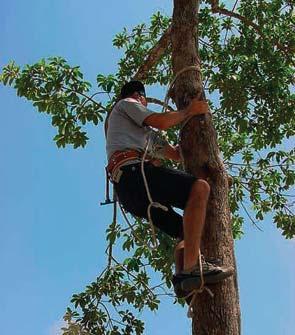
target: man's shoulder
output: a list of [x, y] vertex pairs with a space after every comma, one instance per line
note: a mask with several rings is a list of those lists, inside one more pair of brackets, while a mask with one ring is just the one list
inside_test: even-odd
[[152, 114], [154, 114], [154, 112], [150, 110], [145, 106], [143, 104], [132, 98], [127, 98], [120, 100], [115, 107], [117, 111], [116, 115], [117, 114], [119, 114], [123, 117], [131, 119], [131, 120], [139, 126], [141, 127], [145, 126], [143, 124], [145, 119]]
[[120, 101], [124, 102], [135, 103], [139, 103], [136, 99], [129, 97], [127, 98], [125, 98]]
[[135, 99], [133, 98], [125, 98], [121, 100], [120, 100], [118, 104], [118, 108], [123, 108], [121, 109], [128, 108], [140, 108], [145, 107], [142, 104]]
[[124, 110], [132, 105], [134, 107], [138, 104], [137, 100], [130, 98], [125, 98], [120, 100], [114, 105], [113, 110], [119, 110], [117, 111]]

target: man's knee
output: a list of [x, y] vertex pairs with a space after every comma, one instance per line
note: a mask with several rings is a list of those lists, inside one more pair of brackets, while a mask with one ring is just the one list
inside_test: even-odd
[[208, 197], [210, 193], [210, 186], [207, 181], [206, 181], [202, 179], [198, 179], [193, 183], [191, 191], [191, 196], [197, 197], [200, 198], [208, 198]]

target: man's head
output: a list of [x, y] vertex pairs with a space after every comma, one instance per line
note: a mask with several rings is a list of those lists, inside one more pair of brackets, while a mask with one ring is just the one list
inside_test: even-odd
[[123, 99], [129, 97], [131, 97], [137, 100], [146, 106], [147, 104], [146, 97], [145, 88], [142, 82], [134, 80], [126, 83], [125, 83], [121, 89], [121, 98]]

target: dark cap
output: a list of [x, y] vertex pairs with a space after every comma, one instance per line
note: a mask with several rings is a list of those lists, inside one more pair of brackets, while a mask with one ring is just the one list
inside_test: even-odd
[[121, 89], [121, 98], [125, 98], [131, 95], [136, 92], [137, 92], [141, 95], [145, 96], [145, 88], [142, 82], [133, 80], [135, 81], [132, 81], [125, 83]]

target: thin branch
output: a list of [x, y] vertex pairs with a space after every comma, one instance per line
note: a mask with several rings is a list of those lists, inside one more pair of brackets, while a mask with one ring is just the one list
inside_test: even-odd
[[156, 45], [151, 48], [147, 57], [144, 63], [142, 64], [133, 78], [137, 80], [143, 80], [147, 78], [149, 70], [154, 66], [163, 55], [166, 51], [169, 44], [170, 44], [170, 40], [171, 26], [169, 26], [169, 27], [164, 33], [159, 40]]
[[[212, 13], [215, 13], [222, 14], [229, 17], [235, 18], [246, 24], [248, 26], [253, 28], [262, 38], [266, 39], [265, 35], [261, 30], [260, 26], [255, 23], [247, 18], [233, 11], [231, 11], [227, 9], [219, 7], [219, 1], [217, 0], [213, 0], [209, 1], [211, 5]], [[285, 53], [285, 55], [288, 55], [288, 48], [287, 48], [277, 41], [274, 41], [274, 42], [278, 49], [279, 49]]]
[[[128, 40], [135, 38], [137, 35], [138, 37], [138, 33], [133, 33], [135, 34], [130, 34], [126, 36]], [[148, 29], [144, 29], [140, 31], [143, 35], [147, 35], [150, 34], [150, 30]]]
[[219, 7], [219, 1], [217, 0], [212, 0], [210, 1], [212, 12], [214, 13], [223, 14], [223, 15], [238, 19], [243, 22], [247, 25], [252, 27], [258, 33], [261, 35], [263, 35], [259, 26], [250, 20], [243, 16], [233, 11], [231, 11], [227, 9]]
[[[267, 192], [269, 195], [271, 190], [269, 190], [265, 188], [260, 185], [259, 184], [259, 189], [262, 191], [257, 191], [258, 194], [264, 194], [264, 196]], [[251, 190], [246, 186], [249, 186], [249, 184], [248, 182], [244, 182], [240, 180], [237, 182], [245, 189], [250, 193], [251, 193]], [[279, 191], [275, 193], [281, 197], [286, 197], [295, 198], [295, 195], [291, 194], [289, 194], [283, 193]], [[250, 177], [248, 178], [243, 177], [244, 180], [250, 180], [254, 177], [250, 178]], [[238, 178], [238, 176], [233, 176], [236, 177]], [[266, 198], [269, 199], [270, 199], [270, 197]]]
[[233, 6], [232, 11], [234, 11], [235, 10], [239, 0], [236, 0]]
[[[138, 278], [129, 271], [125, 266], [121, 264], [113, 257], [112, 256], [113, 261], [119, 266], [123, 268], [125, 272], [133, 278], [133, 279], [138, 280]], [[144, 281], [140, 280], [140, 282], [154, 297], [155, 295], [155, 294], [151, 289]]]
[[167, 296], [172, 298], [176, 298], [177, 296], [175, 294], [171, 293], [161, 293], [163, 294], [158, 294], [156, 295], [157, 297], [162, 296]]
[[124, 219], [131, 230], [134, 237], [136, 239], [141, 243], [144, 244], [144, 241], [138, 236], [133, 227], [133, 226], [130, 222], [120, 202], [119, 201], [119, 206]]
[[243, 203], [242, 201], [241, 204], [241, 205], [246, 213], [246, 214], [251, 221], [254, 226], [260, 231], [263, 232], [263, 231], [257, 224], [251, 216], [246, 208]]
[[[258, 163], [247, 164], [243, 163], [239, 163], [225, 162], [225, 164], [232, 166], [242, 166], [249, 167], [247, 166], [256, 167], [260, 167]], [[263, 167], [266, 168], [283, 167], [290, 167], [295, 165], [295, 164], [282, 164], [284, 163], [280, 164], [270, 165]]]
[[204, 45], [208, 46], [209, 48], [213, 49], [213, 46], [209, 43], [207, 42], [203, 39], [199, 38], [199, 42]]
[[[86, 98], [87, 99], [86, 102], [90, 101], [92, 102], [100, 108], [106, 111], [108, 110], [105, 108], [99, 103], [97, 101], [93, 100], [93, 96], [94, 96], [100, 92], [94, 94], [91, 96], [90, 97], [83, 93], [65, 86], [61, 86], [61, 89], [70, 91], [71, 92], [78, 94]], [[31, 78], [34, 80], [35, 79], [40, 81], [40, 80], [44, 82], [45, 83], [49, 83], [44, 78], [36, 77]]]
[[[226, 31], [224, 39], [223, 44], [225, 44], [227, 40], [228, 33], [230, 29], [227, 28]], [[236, 0], [232, 8], [232, 12], [234, 12], [235, 9], [239, 0]]]
[[99, 103], [94, 100], [90, 97], [83, 93], [76, 91], [72, 89], [70, 89], [64, 86], [62, 86], [63, 89], [70, 90], [72, 92], [79, 94], [87, 99], [92, 102], [100, 108], [101, 108], [106, 111], [108, 110], [105, 108]]
[[284, 205], [285, 212], [286, 211], [290, 213], [290, 215], [294, 216], [294, 214], [292, 210], [290, 210], [290, 208], [286, 205]]
[[112, 331], [114, 328], [112, 320], [114, 319], [112, 319], [106, 306], [101, 302], [98, 303], [101, 305], [102, 305], [106, 312], [108, 316], [109, 321], [108, 322], [108, 323], [111, 327]]
[[[158, 99], [149, 97], [146, 98], [148, 99], [146, 99], [148, 103], [156, 104], [162, 106], [162, 107], [166, 107], [166, 104], [162, 101]], [[175, 111], [174, 108], [169, 105], [168, 104], [168, 109], [171, 111]]]
[[94, 93], [91, 97], [86, 98], [86, 99], [81, 106], [82, 107], [89, 101], [93, 101], [91, 102], [95, 101], [93, 99], [93, 97], [99, 94], [108, 94], [109, 98], [111, 99], [109, 95], [109, 92], [103, 91], [98, 92]]
[[156, 290], [157, 288], [161, 289], [164, 293], [160, 294], [162, 293], [156, 293], [156, 296], [171, 295], [171, 293], [168, 293], [163, 286], [164, 285], [166, 284], [163, 282], [151, 288], [152, 290]]

